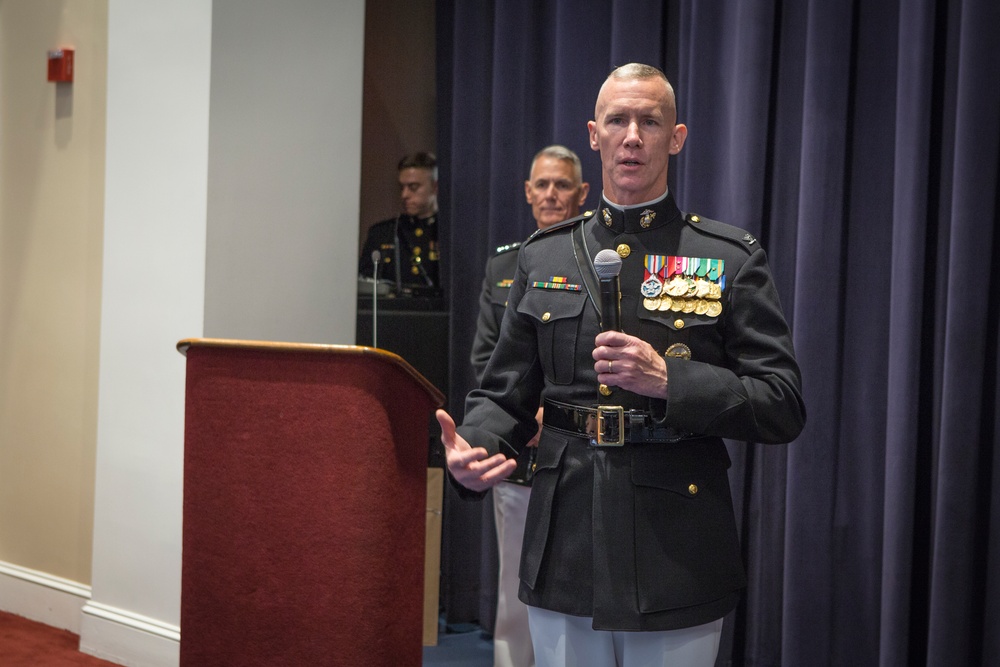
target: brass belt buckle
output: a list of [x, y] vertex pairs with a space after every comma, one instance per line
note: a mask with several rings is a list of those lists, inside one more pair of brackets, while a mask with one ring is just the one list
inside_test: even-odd
[[622, 446], [624, 442], [624, 409], [620, 406], [598, 406], [597, 411], [597, 436], [596, 445], [601, 446]]

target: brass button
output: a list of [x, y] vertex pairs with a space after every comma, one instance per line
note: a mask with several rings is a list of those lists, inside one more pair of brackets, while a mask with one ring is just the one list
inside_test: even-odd
[[690, 215], [690, 220], [695, 223], [699, 223], [701, 218], [697, 215]]
[[631, 248], [626, 244], [621, 244], [617, 246], [616, 250], [620, 257], [625, 258], [629, 256], [631, 252]]
[[689, 494], [691, 495], [695, 495], [698, 493], [699, 489], [697, 485], [695, 484], [690, 484], [688, 488]]
[[532, 464], [531, 468], [533, 473], [535, 472], [537, 467], [537, 463], [532, 463]]
[[667, 348], [665, 352], [665, 356], [670, 357], [688, 360], [691, 360], [691, 349], [686, 344], [680, 343], [674, 343]]
[[599, 384], [599, 393], [603, 396], [609, 396], [612, 392], [611, 388], [604, 384]]
[[674, 325], [677, 329], [681, 329], [685, 327], [685, 323], [683, 319], [676, 319], [674, 323]]
[[542, 318], [541, 318], [543, 322], [548, 322], [551, 318], [551, 316], [550, 312], [545, 312], [542, 316]]

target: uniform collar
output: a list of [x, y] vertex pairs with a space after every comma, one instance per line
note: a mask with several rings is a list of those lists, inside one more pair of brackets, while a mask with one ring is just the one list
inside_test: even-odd
[[415, 216], [411, 216], [406, 214], [401, 214], [398, 219], [402, 222], [412, 227], [423, 226], [431, 226], [437, 223], [437, 214], [436, 212], [424, 218], [419, 218]]
[[625, 233], [639, 233], [662, 227], [680, 218], [681, 214], [677, 207], [672, 195], [669, 191], [658, 199], [634, 206], [621, 207], [608, 201], [606, 197], [602, 196], [602, 200], [596, 216], [598, 223], [602, 226], [618, 234]]

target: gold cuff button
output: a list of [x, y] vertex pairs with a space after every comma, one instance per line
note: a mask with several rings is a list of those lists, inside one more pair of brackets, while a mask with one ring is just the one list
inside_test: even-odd
[[599, 393], [603, 396], [610, 396], [612, 392], [611, 388], [604, 384], [599, 384]]
[[688, 488], [688, 489], [690, 495], [695, 495], [697, 494], [699, 490], [698, 486], [694, 484], [690, 484]]
[[548, 322], [551, 318], [551, 316], [550, 312], [545, 312], [542, 316], [542, 318], [541, 318], [543, 322]]

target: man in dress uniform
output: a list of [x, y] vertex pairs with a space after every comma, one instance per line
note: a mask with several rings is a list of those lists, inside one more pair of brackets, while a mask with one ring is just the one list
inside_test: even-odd
[[359, 276], [372, 278], [375, 267], [372, 257], [373, 251], [379, 251], [378, 278], [392, 282], [397, 295], [439, 294], [438, 207], [437, 203], [438, 177], [436, 158], [432, 153], [419, 152], [403, 157], [398, 164], [398, 176], [402, 210], [398, 216], [374, 224], [369, 230], [359, 261]]
[[[633, 63], [614, 70], [601, 87], [589, 131], [591, 147], [601, 155], [603, 195], [596, 213], [539, 231], [521, 246], [499, 339], [480, 386], [468, 396], [464, 423], [457, 431], [449, 414], [438, 411], [449, 472], [470, 495], [484, 491], [515, 471], [517, 455], [534, 434], [536, 407], [544, 400], [544, 424], [538, 447], [520, 566], [520, 599], [527, 603], [537, 665], [714, 665], [724, 616], [734, 608], [745, 582], [727, 474], [730, 461], [722, 438], [777, 444], [797, 438], [806, 417], [791, 337], [763, 249], [750, 233], [679, 210], [667, 186], [668, 159], [682, 150], [688, 129], [677, 122], [673, 90], [660, 69]], [[611, 330], [613, 307], [604, 308], [593, 259], [603, 249], [620, 259], [620, 331]], [[604, 254], [596, 266], [611, 285], [614, 266]]]
[[[525, 446], [530, 448], [518, 460], [517, 470], [503, 482], [493, 487], [492, 498], [499, 550], [498, 596], [494, 637], [494, 667], [533, 667], [534, 661], [526, 606], [518, 600], [518, 566], [524, 531], [525, 516], [530, 495], [531, 469], [540, 430]], [[578, 155], [564, 146], [552, 145], [541, 150], [534, 156], [525, 185], [525, 196], [539, 230], [577, 216], [589, 192], [589, 184], [582, 182], [582, 167]], [[480, 382], [497, 341], [509, 290], [515, 275], [519, 242], [498, 247], [496, 254], [488, 260], [480, 298], [480, 310], [470, 359]], [[535, 420], [541, 425], [542, 411], [540, 407]]]

